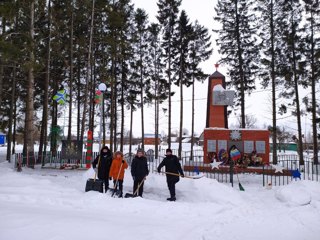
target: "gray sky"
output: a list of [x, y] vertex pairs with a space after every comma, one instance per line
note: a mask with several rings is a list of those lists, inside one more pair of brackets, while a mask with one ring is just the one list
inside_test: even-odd
[[[217, 0], [183, 0], [180, 10], [184, 9], [192, 22], [196, 20], [202, 25], [207, 27], [212, 36], [213, 53], [210, 59], [202, 64], [203, 69], [206, 73], [211, 74], [215, 71], [214, 65], [220, 58], [215, 45], [215, 36], [211, 29], [217, 28], [217, 24], [213, 21], [214, 13], [214, 8]], [[259, 87], [251, 95], [246, 97], [246, 114], [253, 116], [257, 119], [257, 127], [262, 128], [267, 125], [272, 125], [271, 93], [270, 88], [266, 90]], [[199, 134], [203, 131], [206, 121], [207, 87], [209, 82], [206, 80], [203, 84], [199, 83], [196, 84], [195, 119], [195, 132]], [[143, 8], [148, 13], [150, 22], [157, 22], [156, 17], [158, 8], [155, 0], [132, 0], [136, 8]], [[183, 126], [191, 132], [191, 88], [185, 88], [184, 97], [184, 117]], [[172, 102], [172, 127], [173, 131], [179, 129], [179, 122], [180, 116], [179, 112], [180, 106], [178, 88]], [[286, 127], [288, 131], [296, 132], [297, 126], [296, 119], [287, 115], [278, 117], [278, 125]], [[152, 105], [146, 110], [145, 119], [145, 133], [154, 133], [154, 109]], [[136, 126], [133, 132], [135, 136], [141, 136], [140, 115], [139, 109], [134, 115], [134, 126]], [[311, 116], [302, 117], [302, 123], [303, 133], [309, 133], [311, 126]], [[232, 113], [228, 120], [229, 124], [229, 128], [235, 128], [240, 111]], [[167, 133], [167, 119], [164, 115], [160, 121], [160, 131]], [[221, 65], [218, 70], [228, 78], [227, 73], [227, 66]], [[309, 93], [305, 90], [300, 93], [301, 98]], [[161, 107], [168, 108], [167, 101]], [[129, 120], [127, 124], [127, 129], [129, 129]]]

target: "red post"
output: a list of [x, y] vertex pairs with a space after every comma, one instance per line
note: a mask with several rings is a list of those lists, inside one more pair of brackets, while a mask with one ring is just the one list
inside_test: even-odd
[[92, 151], [93, 137], [93, 133], [90, 129], [87, 133], [87, 144], [86, 149], [87, 147], [86, 160], [86, 167], [88, 170], [91, 166], [92, 156]]

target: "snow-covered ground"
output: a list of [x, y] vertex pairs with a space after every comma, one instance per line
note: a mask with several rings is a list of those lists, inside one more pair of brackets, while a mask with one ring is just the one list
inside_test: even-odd
[[[93, 170], [53, 170], [37, 168], [33, 169], [23, 168], [23, 172], [16, 172], [11, 163], [3, 162], [0, 167], [0, 240], [12, 239], [37, 240], [72, 240], [104, 239], [175, 240], [179, 239], [188, 240], [244, 240], [268, 240], [272, 239], [291, 240], [320, 240], [320, 183], [308, 181], [293, 181], [290, 185], [274, 187], [270, 189], [263, 188], [260, 182], [253, 176], [240, 175], [240, 179], [246, 191], [240, 191], [236, 183], [233, 189], [229, 184], [219, 183], [215, 180], [204, 177], [196, 180], [184, 178], [177, 185], [177, 202], [167, 202], [168, 192], [164, 175], [152, 173], [148, 176], [145, 185], [144, 198], [113, 198], [108, 194], [84, 191], [87, 178], [93, 177]], [[124, 192], [132, 192], [132, 181], [129, 170], [126, 170], [124, 182]]]

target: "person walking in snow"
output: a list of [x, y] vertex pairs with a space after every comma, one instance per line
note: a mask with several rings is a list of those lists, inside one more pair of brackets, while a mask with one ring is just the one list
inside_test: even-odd
[[[133, 193], [141, 197], [142, 198], [144, 181], [146, 177], [149, 173], [148, 165], [147, 163], [147, 159], [144, 155], [144, 151], [141, 149], [139, 149], [136, 155], [132, 161], [131, 168], [131, 174], [133, 178], [134, 183], [133, 188]], [[137, 194], [137, 190], [138, 188], [138, 193]], [[139, 186], [139, 190], [138, 187], [138, 185]]]
[[[92, 166], [98, 177], [98, 179], [103, 180], [105, 185], [105, 191], [106, 193], [109, 187], [109, 173], [112, 162], [112, 154], [110, 150], [107, 146], [103, 146], [100, 151], [100, 153], [95, 159], [92, 163]], [[98, 167], [97, 165], [98, 163]]]
[[[166, 156], [163, 160], [159, 165], [157, 169], [160, 174], [161, 170], [161, 169], [164, 165], [165, 167], [167, 183], [170, 194], [170, 198], [167, 198], [168, 201], [175, 201], [176, 199], [175, 188], [175, 184], [180, 180], [179, 175], [184, 178], [184, 174], [181, 165], [177, 156], [173, 155], [171, 149], [167, 149], [166, 152]], [[176, 174], [177, 175], [172, 175], [172, 174]]]
[[129, 168], [128, 167], [128, 165], [123, 156], [122, 152], [118, 151], [114, 154], [114, 156], [110, 170], [109, 174], [113, 179], [114, 187], [114, 191], [116, 191], [118, 186], [119, 186], [119, 192], [120, 190], [119, 197], [119, 198], [123, 196], [123, 182], [125, 169]]

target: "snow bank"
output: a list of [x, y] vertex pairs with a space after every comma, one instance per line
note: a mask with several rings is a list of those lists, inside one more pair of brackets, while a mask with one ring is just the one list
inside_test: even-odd
[[[93, 170], [82, 171], [74, 170], [26, 169], [19, 173], [13, 170], [11, 165], [7, 163], [0, 163], [0, 239], [49, 240], [67, 240], [71, 239], [84, 240], [93, 239], [98, 240], [113, 239], [124, 240], [128, 239], [151, 240], [174, 240], [178, 239], [191, 240], [208, 240], [221, 239], [225, 240], [250, 239], [268, 240], [272, 239], [291, 240], [318, 240], [320, 233], [320, 229], [316, 223], [320, 222], [320, 183], [307, 181], [294, 182], [286, 186], [277, 187], [267, 190], [259, 184], [253, 183], [244, 175], [239, 178], [247, 191], [240, 191], [237, 187], [231, 188], [229, 184], [222, 184], [212, 179], [203, 178], [195, 180], [186, 178], [182, 178], [176, 186], [177, 202], [167, 202], [166, 199], [169, 195], [165, 176], [155, 173], [150, 173], [145, 182], [144, 198], [112, 198], [108, 193], [84, 192], [86, 179], [93, 176]], [[124, 182], [124, 192], [132, 192], [132, 181], [129, 170], [126, 170]]]
[[275, 195], [278, 200], [292, 206], [301, 206], [309, 204], [313, 201], [317, 202], [318, 201], [320, 200], [320, 191], [319, 186], [316, 182], [308, 181], [294, 181], [289, 184], [290, 185], [280, 187], [276, 192]]

